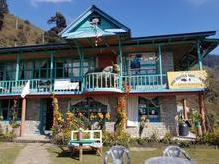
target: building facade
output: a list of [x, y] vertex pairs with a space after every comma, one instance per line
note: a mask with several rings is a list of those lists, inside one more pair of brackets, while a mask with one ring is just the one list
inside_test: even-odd
[[[43, 134], [52, 127], [53, 121], [53, 111], [51, 95], [55, 94], [59, 101], [60, 110], [64, 113], [70, 110], [76, 114], [80, 112], [88, 115], [100, 113], [104, 115], [109, 112], [111, 116], [111, 120], [106, 123], [106, 130], [113, 132], [116, 118], [116, 109], [118, 101], [118, 97], [124, 94], [124, 84], [128, 85], [131, 89], [127, 101], [127, 113], [128, 117], [127, 126], [127, 132], [134, 137], [139, 137], [139, 123], [142, 116], [150, 120], [150, 126], [144, 129], [142, 136], [149, 136], [155, 132], [162, 136], [169, 132], [177, 136], [177, 107], [176, 100], [177, 96], [181, 96], [194, 95], [199, 97], [200, 111], [202, 115], [202, 124], [204, 129], [205, 121], [203, 98], [203, 94], [206, 90], [206, 72], [203, 70], [202, 61], [204, 57], [217, 47], [218, 40], [208, 38], [214, 35], [215, 31], [143, 37], [132, 37], [130, 29], [96, 7], [92, 6], [59, 34], [64, 39], [63, 43], [57, 44], [34, 45], [8, 48], [0, 48], [0, 113], [3, 119], [2, 123], [8, 124], [12, 117], [12, 107], [15, 99], [18, 100], [16, 109], [18, 118], [21, 120], [21, 131], [23, 136], [28, 135]], [[29, 92], [23, 99], [21, 96], [22, 91], [27, 83], [29, 86]], [[189, 71], [196, 63], [198, 66], [197, 70]]]

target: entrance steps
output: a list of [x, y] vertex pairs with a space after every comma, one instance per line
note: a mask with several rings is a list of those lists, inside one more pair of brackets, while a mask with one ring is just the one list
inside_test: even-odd
[[50, 143], [50, 138], [48, 136], [44, 135], [26, 135], [22, 137], [18, 137], [14, 139], [14, 142], [21, 143]]
[[186, 141], [195, 141], [196, 137], [197, 136], [193, 133], [189, 132], [190, 133], [186, 136], [178, 136], [173, 138], [173, 140]]

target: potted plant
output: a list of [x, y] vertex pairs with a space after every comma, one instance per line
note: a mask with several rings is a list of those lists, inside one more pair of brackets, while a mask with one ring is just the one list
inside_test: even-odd
[[194, 125], [197, 132], [198, 136], [202, 136], [201, 122], [201, 115], [197, 112], [196, 111], [193, 115], [194, 121]]

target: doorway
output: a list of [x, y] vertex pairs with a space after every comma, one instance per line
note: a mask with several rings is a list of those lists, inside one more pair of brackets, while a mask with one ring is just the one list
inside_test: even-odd
[[46, 104], [46, 117], [45, 126], [45, 130], [51, 130], [51, 129], [53, 125], [53, 110], [52, 99], [47, 99]]

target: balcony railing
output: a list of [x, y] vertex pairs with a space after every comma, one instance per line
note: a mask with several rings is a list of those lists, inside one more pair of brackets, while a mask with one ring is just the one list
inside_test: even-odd
[[[12, 94], [16, 95], [21, 94], [22, 91], [25, 85], [28, 81], [29, 80], [21, 80], [17, 81], [0, 81], [0, 94]], [[51, 81], [49, 80], [31, 79], [30, 82], [30, 92], [33, 93], [48, 93], [52, 91], [52, 88]]]
[[118, 74], [112, 73], [98, 72], [100, 73], [87, 73], [89, 74], [85, 75], [84, 82], [84, 90], [87, 91], [116, 91], [120, 90], [121, 92], [121, 88], [119, 88], [119, 78]]
[[[30, 82], [30, 94], [49, 94], [53, 92], [60, 94], [79, 94], [83, 92], [107, 91], [114, 92], [122, 92], [122, 88], [119, 84], [119, 75], [112, 73], [105, 73], [102, 72], [98, 73], [91, 73], [84, 75], [83, 82], [79, 81], [72, 81], [69, 79], [53, 79], [55, 80], [47, 79], [33, 79], [29, 80]], [[167, 88], [167, 84], [166, 75], [136, 75], [132, 76], [122, 76], [123, 83], [128, 84], [131, 88], [131, 92], [144, 92], [157, 91]], [[24, 87], [28, 80], [21, 80], [17, 81], [0, 81], [0, 95], [20, 95]]]
[[167, 86], [167, 80], [166, 75], [162, 75], [158, 74], [159, 75], [143, 75], [125, 76], [123, 77], [123, 81], [131, 87], [131, 91], [147, 91], [154, 90], [165, 89]]

